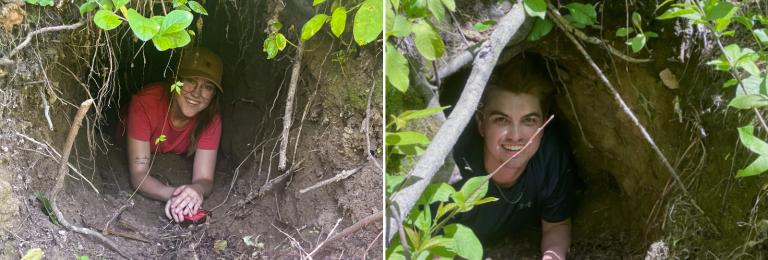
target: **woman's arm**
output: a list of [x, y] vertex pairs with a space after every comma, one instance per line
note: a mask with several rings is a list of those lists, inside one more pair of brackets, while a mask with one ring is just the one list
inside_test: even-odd
[[541, 245], [542, 259], [548, 259], [561, 260], [566, 259], [566, 255], [570, 246], [571, 236], [571, 222], [570, 218], [564, 221], [553, 223], [542, 220], [542, 236]]
[[217, 150], [212, 150], [196, 149], [193, 167], [193, 174], [191, 186], [202, 195], [205, 196], [209, 195], [212, 189], [217, 155]]
[[174, 191], [174, 187], [167, 186], [148, 174], [151, 155], [149, 141], [141, 141], [127, 136], [128, 158], [128, 162], [130, 174], [130, 180], [133, 187], [138, 189], [139, 192], [145, 196], [157, 200], [166, 201], [170, 199]]

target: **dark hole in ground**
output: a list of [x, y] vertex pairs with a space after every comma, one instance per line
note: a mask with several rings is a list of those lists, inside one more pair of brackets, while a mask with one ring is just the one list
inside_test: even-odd
[[[526, 52], [516, 56], [511, 60], [526, 58], [541, 70], [550, 72], [550, 76], [555, 88], [551, 102], [555, 119], [548, 127], [556, 129], [557, 133], [569, 140], [578, 175], [585, 185], [577, 194], [578, 205], [573, 219], [571, 257], [580, 258], [621, 258], [633, 255], [643, 256], [645, 248], [638, 246], [643, 238], [641, 233], [629, 234], [628, 222], [621, 222], [628, 218], [626, 214], [630, 206], [617, 179], [617, 171], [594, 166], [606, 163], [576, 154], [584, 151], [580, 130], [573, 118], [573, 113], [568, 103], [564, 103], [566, 96], [563, 84], [559, 82], [556, 73], [567, 73], [568, 69], [551, 59], [547, 60], [540, 54], [532, 52]], [[495, 259], [539, 259], [541, 232], [540, 226], [532, 226], [507, 237], [504, 241], [487, 248], [486, 255]], [[445, 105], [454, 105], [458, 99], [470, 73], [470, 69], [464, 69], [445, 79], [440, 94], [440, 104]], [[464, 131], [477, 134], [477, 126], [474, 117]], [[497, 65], [494, 75], [498, 76], [507, 63]], [[622, 147], [612, 147], [612, 149], [625, 149]], [[446, 116], [451, 112], [448, 108]], [[572, 89], [570, 95], [574, 94]]]

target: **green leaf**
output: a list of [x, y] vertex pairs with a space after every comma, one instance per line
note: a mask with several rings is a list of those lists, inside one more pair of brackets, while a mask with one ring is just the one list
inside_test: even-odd
[[302, 28], [301, 39], [303, 42], [313, 37], [322, 27], [326, 23], [330, 17], [325, 14], [317, 14], [304, 24]]
[[445, 16], [445, 9], [442, 4], [441, 0], [427, 0], [428, 8], [433, 15], [436, 20], [440, 21], [444, 20]]
[[754, 23], [753, 19], [749, 17], [743, 16], [737, 16], [733, 18], [734, 20], [744, 26], [746, 29], [751, 30], [753, 29]]
[[180, 81], [176, 81], [175, 83], [170, 86], [170, 90], [171, 92], [175, 92], [179, 95], [181, 95], [181, 89], [184, 84], [184, 83]]
[[151, 39], [159, 32], [160, 28], [160, 24], [155, 20], [149, 19], [140, 14], [134, 9], [128, 9], [127, 16], [128, 21], [131, 28], [134, 33], [139, 39], [143, 41], [147, 41]]
[[403, 2], [405, 13], [408, 18], [420, 18], [428, 16], [427, 0], [406, 0]]
[[32, 248], [28, 250], [27, 250], [25, 254], [21, 259], [22, 260], [39, 260], [43, 259], [44, 255], [45, 255], [43, 250], [40, 248]]
[[207, 10], [203, 7], [204, 6], [196, 1], [188, 1], [188, 3], [187, 3], [190, 9], [195, 12], [202, 15], [208, 15]]
[[406, 132], [386, 133], [386, 145], [397, 145], [402, 146], [400, 145], [421, 144], [429, 144], [430, 140], [426, 136], [419, 132], [407, 131]]
[[357, 44], [361, 46], [365, 45], [375, 40], [383, 30], [383, 12], [382, 8], [383, 4], [382, 0], [366, 0], [360, 7], [360, 8], [355, 15], [353, 26], [353, 35]]
[[457, 204], [453, 203], [443, 204], [445, 203], [440, 203], [436, 214], [435, 219], [439, 219], [446, 214], [451, 211], [457, 208]]
[[423, 242], [420, 247], [421, 249], [429, 251], [433, 251], [431, 249], [439, 247], [449, 247], [453, 245], [453, 239], [451, 239], [441, 236], [435, 236], [426, 241]]
[[615, 34], [618, 37], [625, 37], [631, 33], [634, 32], [634, 29], [629, 27], [622, 27], [617, 30]]
[[[412, 28], [411, 27], [411, 23], [406, 17], [399, 15], [393, 17], [390, 27], [388, 25], [388, 34], [397, 37], [404, 37], [408, 36], [411, 32]], [[386, 22], [390, 22], [389, 18]]]
[[386, 174], [385, 180], [386, 190], [385, 190], [387, 195], [389, 195], [393, 194], [396, 190], [395, 189], [407, 178], [404, 176], [392, 175]]
[[575, 3], [571, 3], [565, 6], [569, 10], [571, 19], [576, 23], [582, 25], [582, 27], [595, 24], [597, 21], [597, 14], [595, 9], [593, 5], [587, 4]]
[[644, 34], [638, 34], [629, 41], [628, 43], [631, 47], [631, 48], [634, 54], [638, 52], [645, 46], [647, 40]]
[[754, 127], [750, 124], [743, 127], [738, 128], [739, 136], [740, 140], [745, 147], [749, 149], [749, 150], [762, 156], [768, 156], [768, 143], [767, 143], [759, 138], [754, 136], [753, 131], [754, 133]]
[[400, 0], [392, 0], [390, 1], [389, 1], [392, 6], [392, 9], [396, 9], [395, 10], [399, 9], [400, 5]]
[[277, 32], [281, 30], [283, 26], [284, 25], [280, 22], [275, 22], [271, 24], [270, 27], [271, 32]]
[[172, 0], [172, 5], [175, 9], [176, 8], [180, 6], [185, 6], [187, 4], [188, 0]]
[[451, 12], [455, 12], [456, 10], [456, 5], [454, 0], [442, 0], [443, 5]]
[[101, 9], [103, 10], [98, 10], [93, 19], [95, 24], [100, 28], [104, 30], [111, 30], [115, 28], [121, 24], [120, 17], [114, 13], [110, 11]]
[[672, 19], [676, 18], [681, 17], [691, 20], [700, 20], [701, 18], [700, 14], [695, 10], [691, 8], [670, 8], [664, 13], [655, 19], [662, 20]]
[[282, 51], [287, 45], [287, 40], [285, 36], [281, 33], [277, 33], [274, 38], [274, 40], [278, 49], [278, 50]]
[[758, 158], [745, 168], [738, 171], [736, 177], [747, 177], [759, 175], [767, 171], [768, 169], [768, 156], [760, 156]]
[[174, 48], [184, 47], [191, 42], [191, 38], [189, 34], [184, 30], [170, 33], [163, 33], [155, 35], [152, 39], [152, 41], [155, 46], [159, 51], [163, 51]]
[[768, 29], [758, 29], [753, 31], [753, 35], [762, 43], [764, 44], [768, 44]]
[[346, 22], [347, 18], [347, 12], [345, 8], [343, 7], [339, 7], [333, 10], [330, 23], [332, 33], [337, 37], [341, 36], [345, 29]]
[[487, 203], [494, 202], [498, 200], [498, 198], [492, 197], [485, 197], [485, 198], [478, 200], [475, 204], [476, 206], [479, 205]]
[[110, 0], [96, 0], [97, 3], [100, 7], [100, 9], [105, 9], [110, 11], [114, 10], [114, 5], [112, 1]]
[[123, 7], [128, 3], [131, 1], [129, 0], [112, 0], [112, 2], [116, 10], [118, 10]]
[[633, 24], [636, 28], [642, 28], [642, 18], [640, 14], [636, 12], [633, 12], [631, 17]]
[[81, 256], [77, 257], [78, 260], [89, 260], [89, 257], [86, 255]]
[[482, 259], [483, 253], [483, 247], [476, 235], [470, 228], [460, 224], [452, 224], [445, 227], [444, 230], [445, 237], [450, 238], [454, 242], [453, 248], [455, 253], [463, 258], [472, 260], [475, 259]]
[[157, 145], [162, 142], [166, 140], [166, 136], [163, 134], [161, 134], [161, 135], [157, 137], [155, 141], [155, 145]]
[[718, 3], [710, 8], [705, 8], [706, 19], [712, 21], [726, 17], [730, 15], [737, 10], [736, 6], [725, 1], [718, 1]]
[[422, 232], [422, 234], [429, 232], [431, 225], [432, 225], [431, 210], [429, 207], [422, 207], [416, 206], [408, 216], [408, 220], [420, 231]]
[[[475, 24], [474, 24], [473, 28], [478, 31], [481, 32], [489, 29], [493, 26], [497, 24], [498, 23], [494, 20], [484, 20], [486, 21], [479, 22]], [[539, 20], [541, 19], [537, 19], [537, 21]]]
[[26, 0], [25, 2], [28, 4], [43, 6], [52, 6], [54, 5], [54, 1], [52, 0]]
[[729, 106], [739, 109], [750, 109], [758, 107], [762, 107], [768, 105], [768, 100], [764, 96], [752, 94], [750, 95], [744, 95], [735, 97], [730, 101]]
[[431, 25], [425, 21], [421, 20], [414, 24], [412, 29], [414, 34], [414, 41], [417, 49], [421, 55], [428, 60], [432, 61], [437, 59], [443, 56], [444, 52], [444, 43], [442, 39], [439, 34], [435, 31]]
[[404, 260], [406, 259], [405, 254], [403, 247], [399, 244], [399, 240], [398, 239], [394, 239], [394, 241], [391, 246], [387, 247], [386, 250], [386, 259], [391, 260]]
[[275, 58], [278, 52], [277, 44], [276, 39], [275, 37], [269, 37], [265, 39], [263, 46], [263, 50], [267, 55], [267, 60]]
[[531, 31], [527, 37], [528, 42], [529, 41], [536, 41], [550, 33], [554, 25], [549, 19], [536, 19], [532, 28]]
[[325, 2], [327, 1], [325, 0], [313, 0], [312, 6], [316, 6]]
[[648, 38], [656, 38], [660, 36], [656, 33], [652, 31], [645, 31], [643, 34]]
[[83, 15], [86, 13], [93, 11], [97, 6], [98, 8], [98, 3], [92, 0], [90, 0], [80, 5], [79, 10], [80, 14]]
[[457, 191], [450, 185], [446, 183], [434, 183], [427, 186], [427, 187], [419, 198], [417, 204], [426, 204], [428, 205], [437, 202], [448, 202], [452, 194]]
[[41, 204], [43, 207], [43, 209], [48, 217], [51, 223], [58, 225], [59, 223], [57, 218], [47, 197], [43, 194], [39, 192], [33, 192], [33, 194]]
[[758, 75], [753, 75], [741, 80], [741, 85], [736, 90], [736, 96], [739, 96], [752, 94], [761, 93], [761, 89], [763, 88], [764, 83], [764, 79]]
[[440, 112], [451, 106], [444, 106], [442, 107], [432, 107], [419, 110], [410, 110], [402, 112], [398, 117], [399, 119], [406, 120], [406, 121], [411, 120], [428, 117], [431, 116], [436, 113]]
[[180, 10], [173, 10], [165, 16], [161, 26], [160, 33], [172, 33], [176, 32], [183, 31], [190, 25], [193, 19], [193, 16], [191, 12]]
[[406, 92], [409, 86], [409, 67], [407, 59], [401, 54], [399, 52], [391, 43], [387, 42], [386, 45], [386, 61], [387, 67], [386, 74], [388, 82], [398, 90], [404, 93]]
[[727, 81], [723, 84], [723, 88], [727, 88], [737, 84], [738, 82], [738, 80], [736, 79], [731, 79]]
[[472, 209], [475, 205], [475, 203], [485, 196], [487, 192], [489, 180], [484, 176], [477, 176], [471, 178], [464, 183], [459, 192], [462, 193], [465, 200], [465, 204], [462, 208], [462, 212], [466, 212]]
[[531, 17], [538, 17], [542, 19], [545, 19], [547, 5], [545, 0], [524, 0], [523, 2], [526, 13]]

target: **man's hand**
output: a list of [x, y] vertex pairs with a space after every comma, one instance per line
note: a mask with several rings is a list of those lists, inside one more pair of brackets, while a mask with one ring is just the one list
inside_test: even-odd
[[571, 234], [571, 219], [569, 218], [564, 221], [552, 223], [542, 219], [542, 239], [541, 243], [542, 259], [547, 259], [562, 260], [566, 259], [568, 250], [570, 246]]
[[176, 188], [173, 193], [171, 198], [167, 201], [165, 209], [166, 216], [178, 223], [182, 222], [184, 219], [184, 215], [194, 214], [201, 206], [203, 202], [203, 196], [201, 192], [193, 188], [192, 185], [183, 185]]

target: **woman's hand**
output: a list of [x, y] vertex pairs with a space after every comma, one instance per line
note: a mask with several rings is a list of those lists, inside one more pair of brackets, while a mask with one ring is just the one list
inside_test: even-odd
[[166, 216], [178, 223], [182, 222], [184, 219], [184, 215], [194, 214], [201, 206], [203, 202], [203, 194], [190, 186], [192, 185], [183, 185], [176, 188], [173, 193], [171, 198], [167, 201], [165, 209]]

